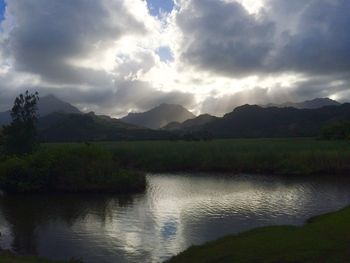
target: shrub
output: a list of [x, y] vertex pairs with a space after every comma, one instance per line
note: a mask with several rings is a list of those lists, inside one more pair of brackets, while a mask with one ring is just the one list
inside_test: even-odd
[[339, 123], [334, 123], [327, 126], [323, 129], [321, 135], [321, 139], [330, 140], [350, 140], [350, 122], [337, 122]]
[[137, 173], [127, 171], [120, 169], [117, 160], [115, 160], [110, 152], [95, 146], [65, 146], [60, 148], [44, 149], [40, 150], [34, 154], [21, 157], [9, 157], [4, 161], [0, 163], [0, 186], [3, 190], [11, 192], [27, 192], [50, 191], [89, 192], [120, 192], [139, 191], [145, 189], [145, 177]]

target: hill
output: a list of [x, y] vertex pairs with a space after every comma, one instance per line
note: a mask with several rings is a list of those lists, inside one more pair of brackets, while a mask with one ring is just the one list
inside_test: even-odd
[[204, 114], [195, 118], [186, 120], [184, 123], [174, 122], [170, 123], [164, 127], [163, 128], [163, 129], [168, 131], [185, 130], [199, 130], [204, 125], [218, 119], [219, 118], [208, 114]]
[[140, 113], [130, 113], [125, 117], [121, 119], [124, 122], [153, 129], [158, 129], [163, 127], [172, 122], [178, 122], [180, 123], [186, 120], [191, 119], [196, 116], [190, 112], [186, 109], [180, 105], [172, 104], [162, 104], [146, 112]]
[[210, 132], [214, 137], [233, 138], [248, 138], [271, 137], [311, 137], [319, 135], [323, 127], [331, 123], [350, 120], [350, 103], [339, 106], [329, 106], [321, 108], [313, 109], [280, 108], [276, 107], [265, 108], [255, 105], [245, 105], [237, 108], [232, 112], [225, 115], [225, 116], [207, 124], [202, 127], [201, 131]]
[[342, 104], [334, 100], [327, 98], [315, 98], [317, 99], [309, 100], [305, 101], [296, 103], [292, 102], [288, 102], [281, 104], [269, 104], [264, 107], [277, 107], [282, 108], [291, 107], [299, 109], [314, 109], [321, 108], [327, 106], [338, 106]]
[[53, 95], [51, 94], [41, 98], [38, 103], [38, 108], [40, 116], [45, 116], [52, 113], [56, 112], [65, 113], [69, 113], [78, 114], [82, 113], [79, 109], [68, 103], [59, 99]]
[[[40, 99], [38, 103], [38, 111], [40, 116], [43, 117], [52, 113], [57, 112], [62, 113], [66, 113], [81, 114], [82, 112], [77, 108], [68, 103], [63, 101], [59, 99], [53, 95], [48, 95], [41, 98]], [[11, 118], [10, 111], [5, 111], [7, 112], [1, 112], [0, 115], [0, 126], [5, 125], [11, 122]]]
[[38, 127], [40, 139], [45, 142], [73, 142], [96, 141], [136, 140], [148, 140], [168, 138], [168, 133], [161, 131], [156, 131], [147, 129], [124, 123], [119, 120], [104, 116], [98, 116], [93, 113], [83, 114], [52, 113], [44, 117], [40, 118]]

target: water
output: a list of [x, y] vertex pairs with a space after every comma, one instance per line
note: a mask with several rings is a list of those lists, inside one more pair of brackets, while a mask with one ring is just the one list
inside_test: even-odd
[[342, 208], [350, 204], [350, 179], [336, 177], [308, 178], [288, 178], [284, 177], [243, 175], [238, 176], [202, 175], [148, 175], [148, 188], [145, 194], [129, 196], [103, 195], [60, 195], [4, 196], [0, 197], [0, 246], [22, 253], [36, 254], [54, 259], [82, 258], [86, 263], [137, 262], [160, 262], [184, 250], [193, 244], [201, 244], [228, 234], [236, 233], [260, 226], [273, 225], [301, 225], [310, 217]]

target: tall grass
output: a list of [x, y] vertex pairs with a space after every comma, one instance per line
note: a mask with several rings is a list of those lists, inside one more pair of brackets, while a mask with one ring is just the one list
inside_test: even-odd
[[236, 140], [216, 140], [208, 142], [186, 142], [182, 141], [174, 142], [167, 141], [151, 142], [129, 142], [101, 143], [100, 145], [110, 150], [118, 159], [123, 167], [130, 167], [142, 170], [153, 172], [188, 171], [213, 171], [241, 173], [309, 174], [332, 173], [346, 173], [350, 171], [350, 142], [346, 141], [322, 141], [314, 139], [240, 139]]
[[138, 173], [129, 172], [120, 168], [117, 160], [110, 152], [100, 147], [94, 146], [62, 145], [57, 147], [51, 148], [44, 147], [33, 154], [22, 157], [8, 157], [0, 162], [0, 188], [9, 192], [29, 192], [52, 191], [87, 192], [120, 192], [139, 191], [145, 189], [145, 176]]

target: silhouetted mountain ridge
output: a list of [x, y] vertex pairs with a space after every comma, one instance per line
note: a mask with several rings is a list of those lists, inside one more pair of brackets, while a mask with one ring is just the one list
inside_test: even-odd
[[338, 102], [329, 98], [315, 98], [317, 99], [309, 100], [305, 101], [296, 103], [292, 102], [288, 102], [280, 104], [269, 104], [262, 106], [265, 107], [278, 107], [280, 108], [291, 107], [299, 109], [314, 109], [321, 108], [327, 106], [338, 106], [342, 104]]
[[177, 122], [174, 122], [170, 123], [164, 127], [162, 128], [165, 130], [171, 131], [182, 130], [196, 130], [200, 129], [200, 127], [217, 119], [219, 118], [208, 114], [204, 114], [192, 119], [189, 119], [181, 123]]
[[223, 117], [213, 121], [203, 126], [200, 131], [210, 132], [214, 137], [233, 138], [247, 138], [270, 137], [311, 137], [319, 135], [323, 127], [331, 123], [342, 121], [350, 121], [350, 104], [346, 103], [339, 106], [326, 106], [321, 108], [311, 109], [282, 108], [274, 107], [266, 108], [255, 105], [244, 105], [227, 114]]
[[117, 119], [114, 119], [107, 116], [98, 116], [93, 113], [83, 114], [72, 114], [58, 113], [56, 112], [40, 118], [38, 127], [40, 140], [48, 142], [73, 142], [96, 141], [107, 141], [130, 140], [142, 140], [163, 139], [168, 137], [168, 133], [161, 131], [156, 131], [133, 125], [127, 124]]
[[126, 116], [121, 119], [124, 122], [153, 129], [158, 129], [163, 127], [172, 122], [183, 122], [187, 120], [195, 117], [195, 115], [180, 105], [174, 104], [166, 104], [164, 103], [148, 111], [140, 113], [130, 113]]

